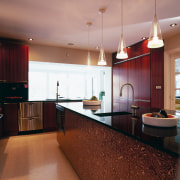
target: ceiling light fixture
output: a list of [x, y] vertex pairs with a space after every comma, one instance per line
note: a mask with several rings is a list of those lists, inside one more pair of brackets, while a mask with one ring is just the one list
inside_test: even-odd
[[92, 65], [91, 64], [91, 60], [89, 48], [89, 36], [90, 38], [89, 32], [90, 26], [93, 24], [91, 22], [87, 22], [88, 32], [88, 49], [87, 62], [88, 66]]
[[147, 37], [143, 37], [140, 39], [144, 40], [148, 38]]
[[74, 46], [74, 43], [69, 43], [66, 45], [73, 46]]
[[126, 47], [125, 42], [123, 38], [123, 0], [121, 0], [121, 38], [119, 44], [117, 53], [116, 58], [119, 59], [124, 59], [128, 58], [128, 56]]
[[103, 13], [104, 13], [106, 9], [105, 8], [101, 8], [100, 10], [99, 8], [99, 15], [100, 13], [102, 18], [101, 21], [102, 19], [101, 26], [102, 26], [101, 29], [101, 45], [100, 52], [99, 56], [98, 65], [106, 65], [107, 63], [106, 64], [106, 59], [103, 47]]
[[28, 38], [29, 41], [32, 41], [34, 39], [32, 38]]
[[163, 47], [164, 45], [163, 38], [162, 40], [161, 30], [157, 19], [156, 10], [156, 0], [155, 1], [155, 13], [154, 18], [153, 20], [151, 29], [149, 38], [148, 43], [148, 48], [156, 48]]
[[178, 26], [176, 25], [178, 24], [174, 23], [169, 25], [172, 27]]

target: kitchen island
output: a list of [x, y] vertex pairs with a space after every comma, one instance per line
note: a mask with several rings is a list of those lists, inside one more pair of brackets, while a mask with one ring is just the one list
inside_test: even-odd
[[[132, 180], [141, 179], [178, 179], [178, 172], [179, 144], [178, 123], [177, 127], [169, 128], [162, 128], [146, 126], [142, 122], [142, 114], [157, 111], [159, 110], [146, 107], [140, 107], [136, 112], [136, 116], [132, 116], [132, 114], [109, 116], [99, 116], [95, 114], [109, 112], [111, 111], [111, 105], [108, 103], [102, 102], [101, 106], [83, 106], [83, 102], [74, 102], [72, 103], [57, 103], [56, 106], [57, 120], [58, 128], [57, 139], [62, 149], [82, 180], [84, 179], [88, 180], [105, 179], [110, 180], [125, 179], [134, 179]], [[126, 112], [131, 112], [130, 105], [125, 105]]]

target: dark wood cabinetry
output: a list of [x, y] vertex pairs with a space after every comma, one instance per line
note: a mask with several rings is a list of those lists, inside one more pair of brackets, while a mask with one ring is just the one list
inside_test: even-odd
[[55, 102], [44, 102], [43, 105], [43, 115], [44, 129], [43, 127], [44, 131], [48, 131], [57, 130], [56, 117], [56, 106]]
[[4, 118], [3, 135], [5, 136], [18, 135], [18, 104], [16, 103], [5, 103], [4, 106]]
[[2, 104], [0, 104], [0, 138], [2, 136], [3, 128], [3, 119], [2, 108]]
[[8, 44], [0, 46], [0, 81], [9, 82], [27, 82], [28, 80], [28, 46], [26, 45], [6, 45]]
[[4, 120], [0, 118], [0, 139], [2, 137], [3, 127], [2, 123], [4, 123], [2, 121]]
[[[123, 61], [116, 59], [116, 53], [113, 53], [112, 58], [113, 56], [113, 108], [117, 109], [116, 106], [120, 106], [121, 103], [125, 101], [131, 103], [132, 103], [132, 97], [131, 88], [126, 85], [123, 89], [123, 96], [121, 99], [119, 94], [120, 92], [120, 88], [124, 83], [128, 82], [133, 84], [135, 92], [135, 97], [136, 105], [142, 106], [149, 106], [159, 108], [163, 108], [164, 106], [164, 48], [152, 49], [147, 48], [147, 40], [146, 40], [131, 46], [128, 50], [128, 54], [129, 58]], [[118, 101], [120, 104], [118, 105]]]
[[156, 49], [152, 49], [151, 58], [151, 106], [154, 107], [164, 107], [164, 50], [163, 48], [160, 48]]

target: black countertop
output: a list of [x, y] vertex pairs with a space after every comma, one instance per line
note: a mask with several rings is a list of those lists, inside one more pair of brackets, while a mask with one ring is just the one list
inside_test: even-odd
[[69, 98], [59, 98], [58, 100], [56, 99], [34, 99], [24, 100], [22, 101], [18, 99], [11, 99], [2, 101], [1, 103], [15, 103], [30, 102], [80, 102], [84, 99], [78, 98], [71, 99]]
[[[100, 117], [94, 114], [99, 113], [111, 112], [111, 105], [112, 104], [103, 102], [102, 101], [101, 106], [83, 106], [83, 102], [70, 102], [68, 103], [57, 103], [56, 106], [57, 110], [59, 106], [61, 106], [75, 112], [86, 117], [95, 121], [111, 128], [119, 132], [132, 137], [152, 146], [168, 153], [174, 156], [179, 156], [180, 154], [180, 121], [178, 121], [178, 123], [177, 127], [165, 128], [159, 127], [155, 127], [144, 125], [142, 122], [142, 114], [146, 113], [157, 112], [160, 110], [158, 109], [147, 107], [141, 107], [137, 110], [136, 111], [136, 115], [132, 117], [132, 114], [124, 115], [106, 116]], [[121, 110], [125, 111], [130, 112], [132, 111], [129, 104], [123, 105], [123, 106], [123, 109], [121, 105]], [[180, 116], [177, 112], [173, 111], [166, 110], [168, 114], [173, 114], [177, 116]], [[120, 110], [115, 110], [118, 111]]]

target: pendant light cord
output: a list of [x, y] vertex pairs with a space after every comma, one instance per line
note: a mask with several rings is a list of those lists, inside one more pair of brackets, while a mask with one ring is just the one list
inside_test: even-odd
[[121, 0], [121, 27], [122, 31], [121, 32], [123, 36], [123, 0]]
[[102, 33], [101, 34], [101, 48], [103, 48], [103, 11], [101, 14], [102, 18], [100, 19], [102, 19], [101, 26]]
[[88, 26], [88, 54], [89, 52], [89, 24]]

